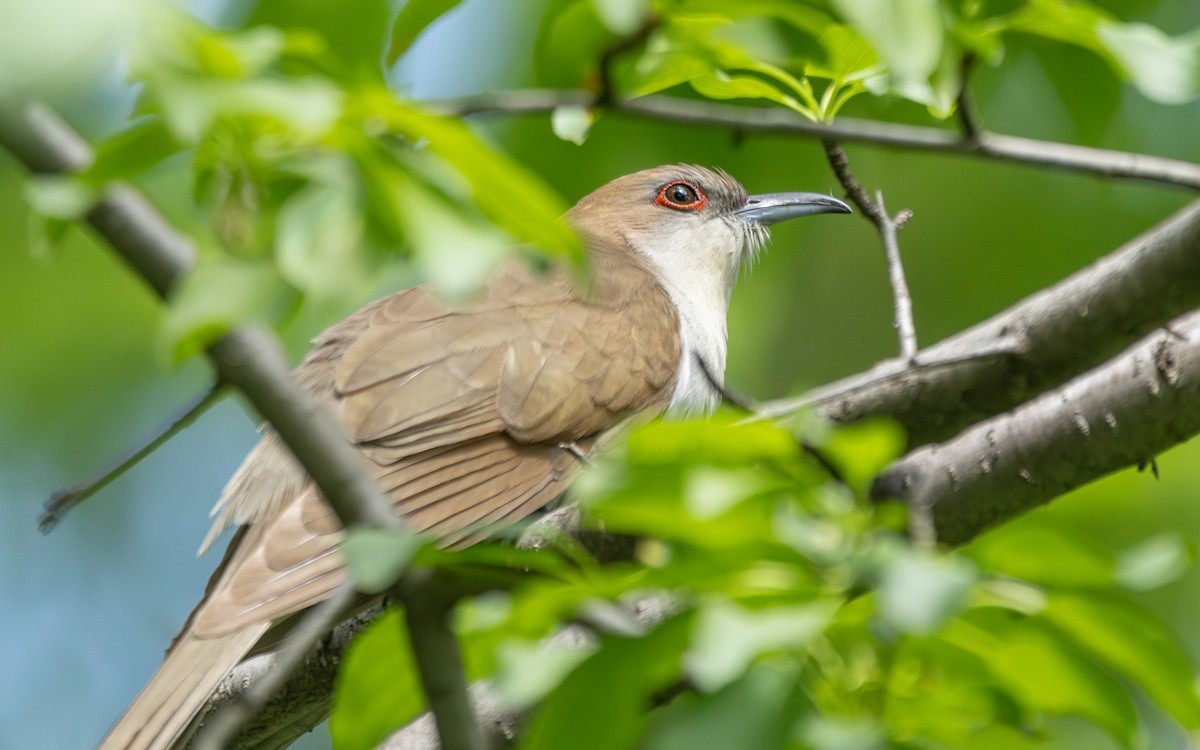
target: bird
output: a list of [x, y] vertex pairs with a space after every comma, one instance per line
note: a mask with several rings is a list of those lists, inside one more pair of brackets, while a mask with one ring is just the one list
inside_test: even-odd
[[[595, 444], [634, 414], [707, 414], [719, 404], [726, 362], [728, 304], [740, 270], [764, 248], [772, 224], [805, 215], [852, 212], [844, 202], [827, 195], [802, 191], [753, 195], [724, 171], [690, 165], [668, 165], [616, 178], [583, 198], [564, 216], [586, 248], [590, 273], [582, 276], [566, 262], [541, 271], [516, 258], [500, 266], [471, 301], [449, 303], [427, 286], [412, 286], [375, 300], [319, 335], [294, 373], [301, 387], [331, 411], [408, 528], [432, 536], [445, 546], [466, 546], [539, 510], [563, 494]], [[317, 489], [275, 433], [268, 430], [227, 484], [214, 510], [216, 521], [205, 546], [229, 526], [239, 527], [205, 595], [171, 645], [161, 666], [99, 745], [100, 750], [166, 750], [182, 735], [220, 681], [267, 636], [272, 624], [329, 598], [346, 577], [340, 546], [343, 530]]]

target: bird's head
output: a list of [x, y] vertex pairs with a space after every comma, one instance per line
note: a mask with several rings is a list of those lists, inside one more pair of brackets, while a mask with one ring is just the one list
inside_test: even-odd
[[692, 279], [731, 290], [741, 264], [754, 258], [768, 239], [770, 225], [789, 219], [823, 213], [848, 213], [852, 211], [844, 202], [823, 194], [799, 192], [750, 195], [742, 185], [726, 173], [692, 165], [669, 165], [642, 171], [613, 180], [582, 199], [568, 214], [568, 219], [602, 251], [606, 245], [628, 247], [646, 256], [660, 272], [690, 285]]

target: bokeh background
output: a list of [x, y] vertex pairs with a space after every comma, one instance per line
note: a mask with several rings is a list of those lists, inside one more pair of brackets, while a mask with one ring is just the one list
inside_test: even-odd
[[[93, 745], [159, 662], [162, 650], [199, 596], [215, 559], [195, 557], [214, 499], [256, 437], [254, 421], [236, 399], [228, 399], [44, 537], [35, 523], [44, 498], [110, 459], [201, 391], [210, 375], [200, 360], [173, 368], [162, 350], [160, 303], [109, 251], [79, 229], [51, 254], [31, 245], [22, 174], [11, 160], [0, 155], [0, 535], [0, 748], [75, 748]], [[972, 324], [1099, 258], [1175, 211], [1191, 198], [1184, 192], [1004, 164], [851, 144], [847, 149], [859, 179], [882, 189], [892, 210], [907, 206], [916, 214], [901, 235], [921, 343], [928, 344]], [[884, 269], [874, 229], [863, 220], [821, 217], [778, 227], [772, 247], [739, 286], [730, 313], [729, 384], [757, 398], [783, 396], [866, 368], [896, 352]], [[612, 177], [661, 163], [690, 162], [723, 167], [756, 192], [790, 190], [837, 191], [817, 142], [795, 137], [735, 137], [725, 130], [658, 123], [607, 114], [581, 147], [554, 138], [546, 115], [475, 118], [477, 129], [572, 201]], [[999, 67], [979, 69], [974, 90], [986, 125], [996, 131], [1200, 161], [1200, 105], [1161, 106], [1118, 84], [1102, 61], [1082, 51], [1018, 37]], [[0, 2], [0, 37], [16, 62], [44, 78], [45, 96], [93, 141], [123, 124], [135, 96], [120, 59], [125, 3]], [[420, 100], [534, 84], [531, 50], [543, 4], [513, 0], [469, 0], [435, 24], [390, 74], [395, 89]], [[1090, 544], [1123, 549], [1165, 533], [1190, 545], [1200, 534], [1200, 446], [1193, 443], [1159, 457], [1160, 479], [1130, 470], [1074, 493], [1016, 523], [1069, 527]], [[1200, 660], [1200, 572], [1187, 568], [1172, 583], [1140, 596], [1181, 634], [1194, 657]], [[1099, 3], [1123, 19], [1147, 21], [1174, 35], [1200, 27], [1200, 5], [1193, 0], [1106, 0]], [[184, 227], [195, 221], [184, 162], [174, 158], [141, 180], [156, 203]], [[844, 114], [929, 124], [923, 108], [860, 96]], [[189, 2], [188, 7], [210, 23], [236, 25], [253, 2]], [[331, 318], [326, 310], [301, 315], [285, 333], [294, 353]], [[1104, 747], [1105, 737], [1081, 729], [1078, 747]], [[321, 729], [304, 746], [328, 746]]]

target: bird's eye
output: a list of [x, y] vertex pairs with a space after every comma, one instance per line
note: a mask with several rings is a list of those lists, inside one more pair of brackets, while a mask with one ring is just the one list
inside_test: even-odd
[[656, 205], [679, 210], [686, 210], [699, 211], [707, 202], [706, 196], [701, 189], [687, 182], [679, 180], [666, 184], [660, 189], [654, 201]]

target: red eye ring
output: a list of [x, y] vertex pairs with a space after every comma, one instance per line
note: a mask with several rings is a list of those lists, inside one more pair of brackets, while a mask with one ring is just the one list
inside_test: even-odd
[[659, 191], [654, 200], [656, 205], [677, 210], [701, 211], [707, 203], [707, 196], [699, 187], [684, 180], [675, 180], [664, 185]]

